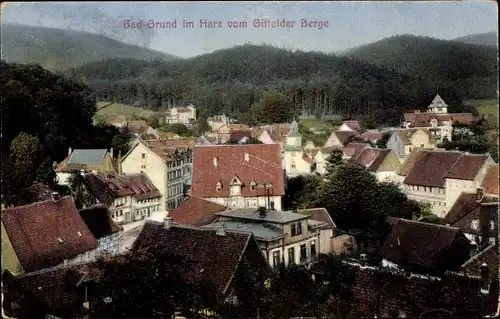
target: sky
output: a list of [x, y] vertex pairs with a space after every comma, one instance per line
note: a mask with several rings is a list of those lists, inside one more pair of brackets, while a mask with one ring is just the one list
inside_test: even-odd
[[[409, 34], [448, 39], [470, 34], [498, 31], [498, 13], [496, 1], [454, 1], [438, 2], [432, 1], [410, 2], [271, 2], [148, 2], [50, 3], [2, 3], [2, 23], [12, 23], [77, 30], [101, 34], [121, 41], [146, 47], [183, 57], [190, 57], [246, 43], [267, 44], [291, 50], [337, 52], [399, 34]], [[253, 25], [254, 19], [264, 19], [294, 21], [294, 26], [289, 28], [258, 28]], [[328, 27], [301, 27], [301, 20], [328, 22]], [[222, 22], [222, 28], [201, 28], [200, 23], [203, 19]], [[228, 27], [227, 21], [247, 21], [247, 27], [237, 29]], [[141, 28], [126, 28], [126, 21], [144, 21]], [[194, 22], [194, 28], [182, 28], [182, 20]], [[163, 22], [176, 22], [176, 28], [165, 28]], [[156, 25], [148, 25], [149, 21], [160, 22]]]

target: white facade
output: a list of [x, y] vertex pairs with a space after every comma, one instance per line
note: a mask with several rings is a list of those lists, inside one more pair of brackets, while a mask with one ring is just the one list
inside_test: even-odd
[[[249, 197], [239, 196], [235, 195], [230, 197], [207, 197], [203, 198], [203, 199], [222, 205], [232, 208], [257, 208], [260, 206], [268, 207], [268, 201], [267, 197], [263, 195], [258, 197]], [[269, 196], [269, 202], [274, 202], [275, 210], [280, 211], [282, 210], [282, 196]]]
[[68, 186], [70, 181], [71, 175], [71, 173], [61, 172], [57, 172], [56, 175], [56, 177], [58, 185], [64, 186]]
[[[186, 167], [189, 167], [189, 172], [191, 171], [190, 165], [187, 161], [179, 160], [168, 162], [154, 152], [143, 143], [139, 143], [122, 159], [122, 173], [127, 174], [142, 173], [146, 174], [153, 184], [159, 190], [162, 195], [162, 199], [160, 202], [156, 211], [164, 211], [174, 209], [183, 200], [184, 194], [184, 189], [185, 175], [188, 170]], [[141, 205], [145, 203], [137, 203], [137, 205]]]
[[212, 132], [218, 132], [221, 127], [225, 125], [229, 124], [229, 119], [225, 114], [221, 114], [223, 115], [214, 116], [207, 119], [207, 122], [208, 124], [211, 128]]
[[169, 113], [166, 117], [166, 123], [169, 124], [181, 124], [188, 125], [194, 121], [196, 121], [196, 108], [193, 104], [189, 105], [190, 106], [179, 108], [173, 108], [169, 109]]
[[430, 187], [411, 185], [402, 184], [403, 190], [409, 199], [412, 199], [421, 202], [430, 203], [431, 213], [436, 215], [439, 217], [444, 218], [451, 207], [447, 205], [446, 196], [446, 188]]
[[[280, 263], [284, 263], [285, 267], [294, 264], [309, 264], [316, 259], [319, 253], [320, 249], [320, 237], [318, 233], [316, 233], [308, 238], [292, 244], [283, 245], [283, 246], [274, 248], [267, 251], [266, 256], [269, 264], [273, 267], [280, 265], [274, 263], [275, 259], [275, 254], [279, 254]], [[291, 260], [292, 255], [295, 260]], [[305, 256], [303, 252], [304, 250], [305, 247]], [[316, 252], [312, 252], [313, 249]], [[293, 253], [289, 252], [293, 251]]]
[[276, 144], [276, 142], [272, 139], [267, 131], [268, 130], [264, 130], [257, 139], [264, 144]]
[[285, 170], [288, 177], [293, 177], [312, 173], [313, 163], [314, 163], [313, 159], [309, 157], [304, 153], [302, 145], [302, 138], [297, 129], [293, 129], [288, 135], [285, 140], [285, 144], [283, 148], [283, 161]]
[[97, 248], [97, 252], [98, 254], [103, 253], [118, 254], [119, 252], [119, 240], [122, 233], [123, 232], [119, 231], [104, 237], [97, 239], [99, 247]]

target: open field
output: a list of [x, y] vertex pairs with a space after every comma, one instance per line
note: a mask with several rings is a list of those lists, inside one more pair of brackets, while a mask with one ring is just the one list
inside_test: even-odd
[[[96, 112], [96, 116], [102, 117], [108, 120], [112, 120], [112, 119], [117, 117], [122, 116], [126, 118], [137, 117], [147, 117], [153, 115], [162, 114], [159, 112], [143, 109], [136, 107], [119, 103], [101, 102], [97, 102], [98, 111]], [[106, 106], [107, 104], [111, 105]]]
[[498, 100], [473, 100], [465, 101], [465, 103], [474, 106], [480, 114], [484, 114], [487, 118], [489, 123], [496, 128], [498, 128], [499, 111], [499, 107]]
[[300, 125], [301, 123], [305, 128], [319, 131], [324, 130], [331, 129], [331, 127], [329, 124], [322, 120], [316, 119], [305, 119], [300, 121]]

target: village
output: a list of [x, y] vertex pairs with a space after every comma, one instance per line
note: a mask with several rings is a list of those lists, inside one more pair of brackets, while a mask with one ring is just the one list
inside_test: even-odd
[[[32, 186], [38, 200], [26, 205], [6, 207], [2, 212], [2, 315], [17, 318], [33, 318], [40, 315], [52, 318], [86, 317], [115, 303], [114, 297], [102, 295], [98, 288], [106, 274], [95, 263], [118, 263], [127, 257], [137, 263], [143, 251], [155, 248], [180, 260], [189, 260], [194, 267], [180, 270], [187, 286], [200, 280], [211, 284], [219, 301], [233, 305], [244, 303], [237, 290], [239, 273], [260, 273], [267, 287], [271, 277], [289, 267], [304, 269], [315, 284], [331, 285], [334, 280], [353, 308], [350, 317], [393, 317], [408, 318], [497, 316], [499, 312], [499, 166], [489, 153], [475, 154], [441, 147], [444, 143], [475, 134], [471, 127], [481, 119], [470, 113], [449, 113], [446, 101], [438, 93], [429, 105], [414, 106], [414, 111], [403, 114], [399, 127], [364, 128], [356, 118], [343, 119], [329, 134], [321, 146], [307, 137], [325, 133], [304, 128], [307, 119], [297, 117], [290, 122], [251, 126], [222, 114], [209, 116], [207, 132], [192, 137], [156, 130], [144, 120], [116, 119], [111, 124], [133, 135], [128, 152], [123, 154], [112, 149], [68, 149], [67, 156], [54, 162], [57, 185], [71, 188], [71, 194], [64, 195], [42, 183]], [[353, 196], [370, 185], [382, 190], [374, 207], [400, 213], [376, 214], [373, 220], [357, 216], [371, 200], [353, 206]], [[162, 122], [190, 127], [197, 121], [197, 107], [191, 104], [170, 108]], [[205, 305], [194, 314], [199, 317], [218, 317], [223, 310]], [[259, 317], [261, 306], [253, 305], [254, 312], [242, 316]], [[184, 306], [172, 311], [179, 318], [187, 315]], [[314, 186], [297, 189], [298, 181], [304, 184], [314, 179]], [[122, 273], [123, 281], [133, 282], [129, 273]], [[137, 295], [154, 288], [134, 288]], [[334, 262], [343, 271], [332, 272]], [[358, 171], [365, 180], [351, 175]], [[333, 308], [331, 298], [324, 302]]]

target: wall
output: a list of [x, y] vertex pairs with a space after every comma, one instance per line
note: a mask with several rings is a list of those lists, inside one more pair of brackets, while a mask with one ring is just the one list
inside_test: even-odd
[[430, 139], [428, 134], [422, 130], [417, 130], [410, 138], [412, 145], [413, 148], [426, 148], [430, 146]]
[[2, 253], [2, 270], [6, 269], [15, 275], [20, 274], [24, 272], [17, 256], [12, 245], [8, 235], [4, 227], [3, 222], [1, 225], [1, 231]]
[[98, 240], [99, 247], [98, 248], [97, 253], [108, 252], [112, 254], [118, 254], [119, 252], [119, 238], [121, 237], [122, 231], [120, 231], [104, 237], [103, 237], [99, 239]]
[[335, 133], [335, 131], [331, 133], [331, 134], [327, 140], [324, 145], [324, 147], [343, 147], [342, 143], [340, 142]]
[[354, 237], [346, 234], [343, 234], [332, 238], [332, 252], [335, 254], [340, 254], [345, 253], [351, 250], [356, 250], [357, 248], [356, 242]]
[[[236, 202], [238, 206], [232, 206], [238, 208], [252, 207], [257, 208], [261, 206], [267, 207], [267, 196], [251, 197], [245, 197], [241, 196]], [[212, 202], [227, 206], [229, 207], [230, 203], [230, 197], [208, 197], [204, 199]], [[269, 202], [273, 201], [275, 210], [280, 211], [282, 210], [282, 196], [269, 196]]]
[[[160, 210], [166, 210], [166, 199], [167, 189], [166, 185], [167, 181], [167, 172], [166, 164], [162, 158], [161, 158], [140, 142], [123, 160], [121, 164], [123, 173], [128, 174], [139, 173], [144, 172], [157, 189], [159, 190], [162, 195], [163, 200], [161, 201]], [[141, 159], [144, 152], [145, 158]]]
[[276, 142], [272, 140], [272, 139], [267, 132], [268, 131], [264, 131], [258, 138], [258, 140], [262, 142], [264, 144], [275, 144]]
[[57, 174], [56, 172], [57, 181], [58, 185], [60, 185], [64, 186], [69, 185], [69, 180], [71, 176], [71, 173], [67, 173], [59, 172]]
[[285, 169], [287, 176], [291, 177], [299, 175], [307, 174], [311, 174], [311, 164], [303, 159], [303, 151], [284, 151], [284, 161]]
[[[295, 264], [301, 264], [300, 257], [300, 246], [304, 244], [306, 245], [306, 251], [307, 257], [304, 263], [309, 265], [313, 259], [317, 257], [319, 253], [319, 235], [316, 236], [304, 239], [298, 242], [294, 242], [293, 244], [283, 245], [279, 247], [270, 249], [267, 252], [267, 258], [269, 265], [274, 266], [274, 260], [273, 255], [275, 251], [280, 251], [280, 262], [285, 264], [285, 266], [290, 265], [290, 261], [288, 255], [288, 249], [294, 248]], [[316, 247], [316, 255], [311, 257], [310, 245], [314, 240]]]
[[453, 179], [445, 179], [446, 197], [446, 204], [448, 208], [451, 208], [458, 198], [461, 193], [476, 193], [477, 189], [476, 182], [474, 181], [463, 180]]
[[322, 175], [326, 174], [326, 156], [320, 151], [319, 150], [314, 159], [316, 164], [316, 172]]
[[319, 240], [319, 249], [320, 253], [324, 254], [328, 254], [332, 252], [332, 243], [333, 229], [323, 229], [320, 231]]
[[446, 198], [446, 188], [427, 187], [415, 185], [409, 185], [403, 184], [403, 191], [407, 196], [409, 198], [421, 202], [428, 202], [431, 206], [431, 212], [439, 217], [444, 218], [447, 213], [451, 207], [447, 205]]
[[404, 158], [405, 156], [405, 150], [404, 145], [400, 138], [399, 137], [396, 132], [393, 132], [393, 133], [390, 137], [387, 142], [387, 148], [393, 151], [395, 155], [399, 158]]

